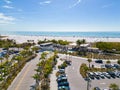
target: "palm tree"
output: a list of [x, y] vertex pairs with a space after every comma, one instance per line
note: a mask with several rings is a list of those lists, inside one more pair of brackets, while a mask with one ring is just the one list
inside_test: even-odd
[[27, 52], [26, 50], [22, 50], [21, 52], [20, 50], [20, 54], [24, 57], [26, 56]]
[[42, 53], [40, 59], [45, 60], [47, 53]]
[[120, 58], [117, 62], [120, 66]]
[[[0, 77], [2, 81], [3, 77], [3, 74], [2, 69], [0, 69], [1, 77]], [[2, 62], [3, 58], [1, 56], [0, 59], [1, 61], [0, 68], [2, 68]]]
[[20, 51], [20, 49], [21, 45], [19, 44], [17, 44], [18, 51]]
[[109, 88], [111, 88], [113, 90], [119, 90], [119, 86], [114, 83], [110, 84]]
[[77, 46], [80, 46], [81, 42], [81, 40], [77, 40], [76, 42]]
[[34, 74], [33, 78], [36, 80], [36, 83], [38, 86], [39, 82], [39, 75], [38, 74]]
[[15, 58], [18, 62], [18, 69], [20, 66], [22, 61], [20, 61], [24, 58], [21, 56], [16, 56]]
[[85, 44], [86, 42], [86, 40], [84, 39], [82, 39], [81, 43]]
[[9, 63], [8, 59], [9, 57], [8, 52], [5, 56], [6, 60], [6, 65], [7, 63], [6, 67], [7, 73], [11, 72], [9, 70]]
[[7, 62], [8, 62], [9, 54], [8, 56], [8, 52], [5, 56]]
[[35, 53], [38, 49], [39, 51], [39, 48], [34, 46], [33, 48], [32, 46], [32, 51]]
[[87, 60], [89, 64], [89, 70], [90, 68], [90, 63], [93, 61], [90, 59]]
[[2, 62], [3, 58], [1, 56], [0, 58], [1, 64], [2, 66]]

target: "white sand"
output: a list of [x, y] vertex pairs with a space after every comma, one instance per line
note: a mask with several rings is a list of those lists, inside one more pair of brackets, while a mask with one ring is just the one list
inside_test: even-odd
[[76, 40], [81, 39], [86, 39], [87, 42], [96, 42], [100, 41], [111, 42], [120, 42], [120, 38], [106, 38], [102, 37], [104, 38], [89, 37], [61, 37], [47, 36], [23, 36], [13, 35], [9, 35], [7, 38], [16, 40], [17, 43], [20, 43], [27, 42], [27, 40], [34, 40], [35, 44], [36, 42], [37, 44], [38, 40], [44, 40], [46, 37], [47, 40], [51, 40], [54, 39], [59, 40], [60, 39], [69, 41], [74, 42], [76, 42]]

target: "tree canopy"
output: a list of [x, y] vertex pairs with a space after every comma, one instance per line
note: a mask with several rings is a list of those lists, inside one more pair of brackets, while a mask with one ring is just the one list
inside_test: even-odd
[[97, 42], [96, 45], [96, 47], [102, 50], [111, 50], [116, 49], [114, 50], [120, 51], [120, 43], [118, 42]]
[[38, 43], [39, 44], [51, 42], [55, 44], [66, 45], [68, 45], [70, 42], [66, 40], [57, 40], [54, 39], [50, 40], [43, 40], [45, 41], [39, 40]]

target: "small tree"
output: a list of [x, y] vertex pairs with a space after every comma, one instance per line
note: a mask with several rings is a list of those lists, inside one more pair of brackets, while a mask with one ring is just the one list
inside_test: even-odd
[[106, 63], [109, 64], [112, 62], [109, 60], [107, 60]]
[[83, 38], [81, 42], [84, 44], [86, 43], [86, 40], [84, 39]]
[[[3, 78], [3, 72], [0, 72], [1, 75], [0, 80], [0, 82]], [[1, 56], [0, 58], [1, 62], [0, 67], [2, 67], [2, 62], [3, 58]]]
[[120, 58], [117, 62], [120, 66]]
[[80, 46], [81, 42], [81, 40], [77, 40], [76, 42], [77, 46]]
[[0, 56], [1, 66], [2, 64], [3, 58], [1, 57]]
[[114, 83], [110, 84], [109, 88], [111, 88], [113, 90], [119, 90], [119, 86]]
[[34, 74], [34, 76], [32, 76], [35, 80], [37, 85], [39, 85], [39, 75], [38, 74]]
[[89, 64], [89, 68], [90, 68], [90, 64], [92, 61], [93, 60], [89, 59], [87, 60]]
[[31, 48], [33, 49], [31, 50], [35, 53], [38, 49], [39, 51], [39, 48], [35, 46]]

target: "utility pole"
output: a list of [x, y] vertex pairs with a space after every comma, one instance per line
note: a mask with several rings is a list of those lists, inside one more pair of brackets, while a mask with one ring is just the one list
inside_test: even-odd
[[89, 76], [87, 72], [87, 90], [89, 90]]
[[88, 72], [87, 73], [87, 90], [90, 90], [91, 85], [91, 81], [89, 77]]

